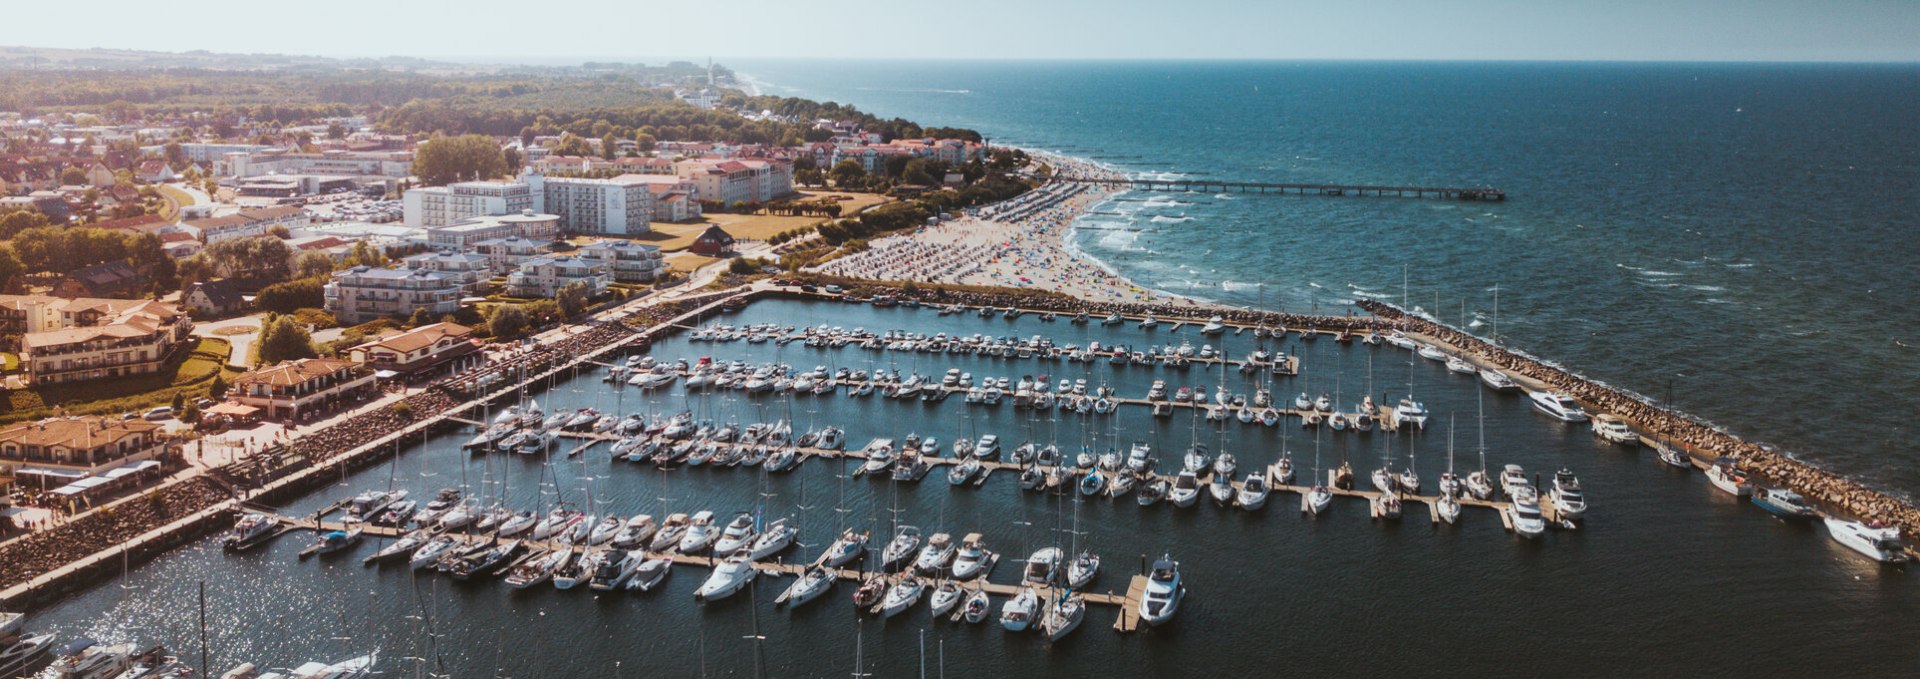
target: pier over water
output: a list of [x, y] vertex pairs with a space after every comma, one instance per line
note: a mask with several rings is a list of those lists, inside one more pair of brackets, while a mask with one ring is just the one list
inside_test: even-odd
[[1058, 177], [1054, 181], [1096, 185], [1145, 191], [1272, 194], [1283, 195], [1356, 196], [1430, 198], [1468, 201], [1503, 202], [1507, 196], [1503, 190], [1491, 187], [1474, 188], [1341, 184], [1243, 182], [1199, 179], [1162, 180], [1139, 178], [1115, 179], [1100, 178]]

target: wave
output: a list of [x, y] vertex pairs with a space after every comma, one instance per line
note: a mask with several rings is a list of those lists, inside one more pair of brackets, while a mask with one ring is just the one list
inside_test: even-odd
[[1180, 223], [1193, 220], [1193, 217], [1185, 216], [1172, 217], [1166, 216], [1154, 216], [1149, 221], [1153, 223]]
[[1317, 289], [1322, 289], [1322, 286], [1319, 284], [1311, 281], [1307, 284], [1311, 287]]
[[1725, 287], [1710, 285], [1688, 285], [1687, 287], [1694, 290], [1706, 292], [1720, 292], [1725, 291]]
[[1734, 304], [1735, 302], [1728, 300], [1717, 298], [1708, 298], [1698, 302], [1704, 304], [1727, 305]]
[[1755, 263], [1740, 263], [1738, 264], [1727, 264], [1725, 268], [1738, 269], [1743, 269], [1755, 267]]
[[1217, 199], [1226, 200], [1235, 200], [1231, 195], [1224, 193], [1213, 196]]
[[1351, 292], [1356, 297], [1371, 299], [1385, 299], [1389, 297], [1389, 295], [1382, 293], [1376, 293], [1357, 290]]
[[1241, 282], [1229, 280], [1221, 281], [1220, 287], [1225, 291], [1247, 290], [1260, 289], [1261, 283]]
[[1483, 320], [1475, 319], [1468, 323], [1467, 328], [1478, 328], [1483, 327], [1487, 325]]

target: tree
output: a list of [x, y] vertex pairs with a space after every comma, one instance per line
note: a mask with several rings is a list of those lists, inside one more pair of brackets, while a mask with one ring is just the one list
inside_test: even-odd
[[564, 156], [583, 157], [593, 155], [591, 145], [583, 138], [569, 132], [564, 134], [552, 149], [552, 154], [556, 156]]
[[525, 166], [525, 158], [524, 154], [520, 149], [509, 147], [502, 150], [504, 163], [506, 166], [508, 174], [512, 174], [516, 173]]
[[419, 177], [426, 186], [437, 186], [462, 181], [485, 179], [504, 175], [508, 168], [500, 147], [489, 137], [482, 135], [462, 135], [434, 139], [416, 148], [412, 174]]
[[586, 309], [589, 303], [589, 292], [585, 283], [578, 281], [565, 285], [556, 292], [555, 299], [561, 315], [570, 318], [577, 315]]
[[324, 306], [324, 278], [315, 277], [300, 279], [269, 285], [261, 289], [256, 296], [256, 305], [260, 310], [278, 314], [291, 314], [302, 308], [319, 308]]
[[849, 159], [844, 159], [835, 165], [831, 173], [832, 178], [836, 187], [844, 187], [865, 179], [867, 173], [859, 162]]
[[378, 267], [384, 267], [390, 262], [384, 252], [365, 241], [358, 241], [351, 248], [348, 255], [342, 262], [342, 266], [349, 267], [359, 266]]
[[209, 386], [209, 398], [221, 399], [226, 393], [228, 386], [222, 375], [216, 374]]
[[268, 234], [276, 238], [284, 240], [291, 238], [291, 233], [289, 228], [281, 224], [276, 224], [268, 228]]
[[169, 142], [163, 146], [164, 159], [173, 170], [180, 170], [190, 164], [189, 159], [183, 147], [177, 142]]
[[412, 328], [416, 328], [433, 323], [434, 321], [431, 314], [426, 307], [416, 307], [410, 317], [407, 325]]
[[74, 167], [70, 166], [61, 171], [59, 178], [61, 184], [71, 186], [86, 185], [88, 182], [88, 175], [85, 169], [78, 167]]
[[289, 279], [292, 250], [281, 240], [268, 235], [221, 240], [209, 245], [202, 253], [217, 271], [230, 278], [270, 281], [281, 281]]
[[618, 148], [617, 143], [617, 139], [610, 131], [601, 138], [601, 158], [608, 160], [613, 160], [616, 156]]
[[308, 278], [326, 276], [332, 273], [335, 269], [335, 262], [331, 255], [324, 252], [305, 252], [297, 256], [292, 267], [292, 275], [297, 278]]
[[255, 345], [260, 364], [271, 364], [286, 360], [317, 357], [310, 334], [293, 316], [270, 314], [264, 323], [259, 337]]
[[199, 422], [201, 415], [200, 408], [196, 402], [188, 402], [181, 408], [177, 409], [177, 416], [180, 421], [189, 425], [194, 425]]
[[337, 122], [329, 124], [327, 128], [327, 136], [331, 139], [337, 140], [344, 139], [348, 133], [346, 127]]
[[148, 233], [131, 233], [124, 237], [127, 260], [128, 264], [137, 270], [145, 273], [158, 292], [178, 288], [177, 264], [173, 257], [166, 253], [159, 237]]
[[656, 148], [657, 140], [653, 135], [645, 132], [635, 132], [634, 139], [638, 150], [643, 154], [647, 154], [652, 152]]
[[10, 246], [0, 242], [0, 294], [19, 294], [20, 289], [24, 287], [24, 282], [22, 278], [27, 271]]
[[37, 210], [29, 209], [8, 211], [0, 214], [0, 240], [10, 240], [23, 231], [27, 229], [48, 226], [50, 222], [46, 216]]
[[528, 313], [519, 305], [502, 304], [494, 307], [488, 317], [487, 322], [490, 330], [495, 337], [504, 338], [511, 338], [516, 337], [525, 331], [529, 325]]

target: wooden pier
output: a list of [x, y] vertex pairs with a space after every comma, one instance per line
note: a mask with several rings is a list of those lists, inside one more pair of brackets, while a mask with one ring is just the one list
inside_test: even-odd
[[1090, 184], [1146, 191], [1217, 193], [1244, 193], [1290, 195], [1408, 197], [1490, 202], [1500, 202], [1506, 199], [1504, 191], [1491, 187], [1469, 188], [1343, 184], [1242, 182], [1200, 179], [1161, 180], [1149, 179], [1119, 179], [1056, 177], [1052, 180], [1067, 183]]

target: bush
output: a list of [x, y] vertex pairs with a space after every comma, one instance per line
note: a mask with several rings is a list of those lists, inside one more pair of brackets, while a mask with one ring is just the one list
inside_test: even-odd
[[317, 329], [333, 328], [338, 326], [338, 319], [331, 313], [319, 308], [300, 308], [291, 313], [295, 320], [304, 325], [310, 325]]
[[303, 308], [318, 308], [324, 306], [323, 288], [325, 279], [320, 277], [314, 277], [274, 284], [261, 289], [256, 298], [256, 305], [260, 310], [280, 314], [292, 314]]

